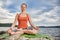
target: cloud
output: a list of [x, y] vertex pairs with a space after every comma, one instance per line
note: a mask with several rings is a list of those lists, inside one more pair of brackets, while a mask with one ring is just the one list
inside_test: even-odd
[[[42, 11], [44, 10], [41, 10], [37, 9], [39, 10], [31, 9], [29, 13], [31, 15], [32, 21], [34, 24], [42, 26], [42, 25], [47, 26], [56, 26], [60, 25], [60, 14], [58, 13], [60, 9], [59, 6], [55, 6], [54, 8], [53, 6], [53, 9], [47, 12], [44, 12], [44, 14]], [[36, 14], [40, 13], [39, 14], [40, 15], [36, 15]], [[40, 14], [41, 13], [42, 12], [42, 14]]]
[[[13, 22], [12, 19], [14, 19], [15, 16], [15, 14], [9, 13], [9, 11], [0, 7], [0, 23], [10, 23]], [[9, 20], [11, 20], [10, 22]], [[8, 21], [9, 21], [9, 22]]]
[[32, 15], [35, 15], [40, 12], [43, 10], [38, 9], [38, 10], [36, 9], [32, 9], [28, 12]]
[[20, 6], [23, 2], [27, 4], [28, 6], [27, 11], [29, 15], [30, 13], [32, 20], [32, 22], [37, 25], [43, 25], [47, 26], [50, 25], [48, 26], [55, 25], [60, 25], [60, 10], [59, 12], [60, 9], [57, 2], [59, 1], [57, 0], [7, 0], [3, 1], [5, 0], [0, 0], [0, 23], [13, 23], [16, 13], [21, 11], [20, 8], [21, 10]]
[[58, 0], [28, 0], [27, 3], [30, 8], [40, 9], [39, 8], [41, 9], [43, 7], [49, 7], [47, 8], [52, 7], [53, 7], [57, 5]]
[[[14, 18], [16, 14], [15, 12], [15, 14], [11, 13], [9, 13], [11, 12], [3, 7], [5, 3], [4, 1], [0, 0], [0, 23], [12, 23]], [[7, 4], [8, 4], [8, 3], [7, 2]]]
[[13, 4], [12, 0], [6, 0], [5, 5], [8, 6], [12, 4]]
[[0, 6], [3, 6], [3, 2], [1, 0], [0, 2]]
[[[60, 18], [57, 13], [57, 11], [60, 10], [59, 8], [58, 10], [59, 7], [60, 6], [55, 6], [57, 7], [54, 7], [51, 11], [43, 13], [43, 14], [36, 16], [38, 18], [33, 18], [31, 19], [35, 22], [33, 23], [36, 23], [37, 26], [38, 24], [37, 25], [38, 22], [41, 26], [41, 24], [46, 25], [51, 25], [49, 26], [54, 25], [60, 25], [60, 20], [59, 22]], [[34, 11], [33, 10], [33, 12], [34, 12]], [[37, 13], [38, 13], [38, 12], [37, 11]], [[59, 13], [59, 15], [60, 15], [60, 14]]]

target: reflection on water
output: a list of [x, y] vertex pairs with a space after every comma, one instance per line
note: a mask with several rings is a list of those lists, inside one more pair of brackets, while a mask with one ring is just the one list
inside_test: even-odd
[[[39, 33], [51, 35], [51, 36], [56, 37], [57, 40], [60, 40], [60, 28], [40, 28], [38, 32]], [[4, 31], [8, 29], [10, 27], [0, 27], [0, 31], [4, 30]]]

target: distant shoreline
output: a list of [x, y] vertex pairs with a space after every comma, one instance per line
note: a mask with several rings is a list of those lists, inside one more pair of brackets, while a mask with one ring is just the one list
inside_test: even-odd
[[[4, 24], [0, 23], [0, 27], [9, 27], [13, 24], [11, 23], [2, 23]], [[38, 26], [36, 27], [43, 28], [60, 28], [60, 26]], [[17, 27], [17, 26], [18, 25], [14, 26]]]

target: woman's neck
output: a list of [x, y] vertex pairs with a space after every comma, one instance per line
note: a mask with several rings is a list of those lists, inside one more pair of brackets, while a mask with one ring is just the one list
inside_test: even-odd
[[20, 12], [23, 14], [24, 14], [27, 12], [25, 11]]

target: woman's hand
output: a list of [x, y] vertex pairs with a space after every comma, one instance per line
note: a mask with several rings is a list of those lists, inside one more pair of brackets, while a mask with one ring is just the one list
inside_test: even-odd
[[10, 27], [11, 30], [13, 30], [13, 27]]
[[16, 30], [22, 30], [22, 28], [18, 29]]
[[33, 27], [37, 30], [39, 30], [39, 28], [37, 27]]

